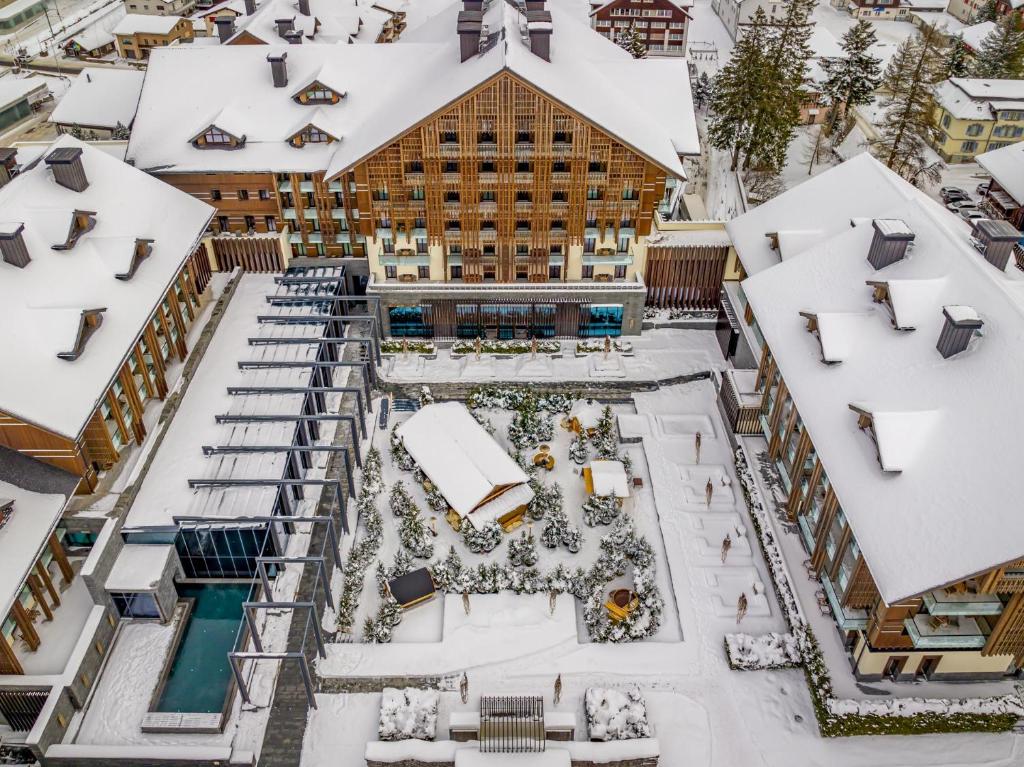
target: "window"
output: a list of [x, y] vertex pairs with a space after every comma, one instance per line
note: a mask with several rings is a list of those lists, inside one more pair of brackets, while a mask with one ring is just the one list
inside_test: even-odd
[[533, 134], [531, 131], [527, 131], [517, 131], [516, 136], [516, 143], [525, 144], [529, 143], [532, 144], [533, 142]]
[[614, 275], [615, 279], [623, 279], [626, 277], [626, 273], [627, 267], [624, 265], [616, 265], [614, 268]]
[[218, 226], [220, 232], [224, 233], [229, 231], [229, 218], [226, 216], [218, 216]]
[[571, 143], [572, 139], [572, 133], [565, 131], [554, 131], [552, 139], [554, 143], [560, 144]]
[[119, 615], [125, 618], [162, 618], [154, 595], [148, 592], [110, 592], [110, 596]]
[[524, 191], [516, 191], [516, 202], [531, 202], [531, 196], [530, 192]]
[[480, 131], [478, 134], [478, 143], [483, 144], [492, 144], [496, 143], [496, 139], [494, 133], [490, 131]]
[[590, 237], [586, 237], [584, 240], [584, 253], [591, 254], [595, 253], [596, 243], [596, 238]]
[[441, 134], [441, 143], [446, 144], [454, 144], [459, 142], [458, 133], [454, 131], [443, 131]]
[[428, 253], [428, 242], [426, 238], [416, 238], [415, 243], [416, 250], [417, 254], [423, 255]]
[[978, 123], [974, 123], [967, 126], [966, 131], [966, 135], [973, 137], [979, 136], [983, 132], [984, 126]]
[[314, 83], [300, 95], [299, 100], [305, 103], [333, 103], [338, 97], [335, 92], [319, 83]]
[[639, 195], [637, 191], [630, 186], [626, 186], [623, 190], [622, 195], [622, 200], [635, 200], [639, 199]]
[[392, 239], [388, 238], [381, 238], [380, 242], [382, 247], [383, 253], [388, 254], [394, 254], [394, 243]]
[[451, 279], [461, 279], [463, 272], [463, 267], [460, 265], [452, 265], [450, 268]]
[[240, 200], [249, 200], [249, 194], [248, 190], [241, 189], [237, 191], [237, 198]]
[[307, 129], [300, 134], [301, 143], [330, 143], [332, 140], [328, 134], [314, 125], [309, 125]]
[[516, 173], [527, 173], [532, 172], [532, 164], [527, 161], [518, 161], [516, 164]]
[[494, 191], [484, 191], [480, 193], [480, 202], [492, 202], [496, 200], [495, 193]]
[[258, 198], [261, 200], [270, 200], [270, 194], [269, 190], [263, 189], [258, 190]]
[[951, 124], [951, 117], [947, 112], [942, 119], [942, 126], [948, 129]]
[[529, 220], [516, 220], [516, 231], [530, 231], [531, 226]]
[[582, 279], [592, 279], [594, 275], [594, 269], [593, 265], [582, 265]]
[[456, 161], [447, 161], [444, 166], [443, 173], [459, 173], [459, 163]]
[[492, 161], [486, 161], [480, 163], [479, 168], [479, 173], [496, 173], [496, 163]]
[[387, 187], [383, 186], [373, 191], [372, 198], [376, 201], [387, 201], [389, 198], [389, 193]]
[[208, 145], [227, 145], [231, 143], [234, 137], [215, 127], [212, 127], [203, 135], [204, 143]]
[[430, 270], [429, 266], [421, 265], [417, 267], [417, 274], [419, 279], [429, 279], [430, 275]]
[[600, 189], [596, 187], [589, 187], [587, 191], [587, 200], [598, 200], [602, 199], [602, 193]]
[[488, 231], [492, 232], [496, 230], [496, 226], [494, 220], [481, 220], [481, 231]]
[[413, 200], [425, 200], [425, 192], [424, 187], [417, 186], [410, 189], [410, 198]]
[[445, 202], [454, 202], [456, 203], [460, 201], [460, 197], [459, 192], [455, 191], [449, 191], [445, 193]]
[[552, 163], [552, 173], [567, 173], [569, 170], [568, 164], [563, 161], [556, 161]]
[[964, 141], [961, 145], [961, 152], [975, 152], [978, 147], [978, 141]]
[[406, 172], [415, 174], [416, 173], [423, 173], [423, 169], [424, 170], [422, 161], [410, 161], [406, 166]]
[[385, 275], [386, 279], [397, 279], [397, 267], [393, 265], [386, 265], [385, 268]]
[[219, 189], [211, 189], [210, 194], [211, 200], [221, 200], [222, 196]]
[[264, 220], [266, 228], [268, 232], [276, 232], [276, 218], [273, 216], [265, 216]]
[[251, 215], [244, 216], [244, 220], [246, 231], [250, 231], [250, 232], [255, 230], [255, 217]]
[[550, 265], [548, 275], [549, 279], [556, 280], [561, 280], [562, 266], [560, 265]]

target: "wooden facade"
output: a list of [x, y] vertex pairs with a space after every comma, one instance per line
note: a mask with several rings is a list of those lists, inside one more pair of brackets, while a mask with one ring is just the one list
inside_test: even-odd
[[631, 25], [639, 32], [651, 56], [682, 56], [686, 55], [688, 26], [691, 17], [685, 10], [671, 0], [613, 0], [606, 2], [591, 0], [590, 24], [597, 32], [614, 41]]
[[729, 247], [709, 245], [683, 246], [661, 246], [649, 243], [645, 260], [644, 281], [647, 286], [647, 304], [654, 307], [699, 310], [716, 309], [719, 305], [722, 282], [728, 259]]
[[274, 174], [263, 172], [223, 173], [155, 173], [161, 180], [218, 209], [211, 222], [211, 229], [218, 233], [247, 233], [250, 229], [258, 233], [279, 231], [283, 222], [283, 216], [276, 192]]
[[[200, 302], [196, 275], [210, 271], [204, 251], [198, 251], [183, 266], [169, 287], [162, 302], [144, 324], [140, 334], [117, 370], [113, 371], [111, 381], [81, 433], [75, 436], [61, 435], [0, 410], [0, 445], [58, 467], [81, 477], [78, 493], [89, 493], [96, 489], [99, 472], [109, 469], [118, 461], [124, 448], [133, 443], [140, 444], [147, 433], [142, 414], [147, 402], [156, 399], [163, 399], [168, 391], [165, 368], [174, 361], [184, 361], [187, 351], [185, 336], [197, 314]], [[73, 368], [69, 368], [69, 386], [74, 385]]]
[[[769, 349], [765, 345], [756, 377], [757, 389], [762, 392], [760, 415], [765, 418], [764, 435], [768, 442], [768, 455], [779, 471], [788, 490], [786, 509], [790, 519], [798, 524], [805, 547], [810, 552], [810, 565], [837, 600], [839, 612], [834, 616], [849, 647], [866, 640], [865, 649], [873, 653], [920, 653], [927, 646], [930, 662], [919, 667], [942, 670], [945, 654], [969, 652], [980, 658], [1011, 656], [1017, 665], [1024, 663], [1024, 558], [958, 582], [941, 586], [889, 605], [881, 598], [868, 564], [856, 542], [836, 494]], [[951, 621], [971, 620], [979, 633], [967, 644], [958, 644], [959, 634], [945, 647], [941, 645], [941, 629]], [[957, 594], [961, 607], [955, 612], [929, 607]], [[974, 612], [964, 608], [964, 595], [977, 595], [987, 609]], [[938, 631], [929, 644], [919, 644], [915, 633], [922, 634], [930, 627]], [[991, 599], [985, 600], [983, 595], [997, 595], [1002, 607], [993, 615]], [[971, 674], [962, 661], [954, 673], [966, 678]], [[906, 656], [893, 661], [901, 675]]]
[[148, 58], [151, 50], [156, 47], [165, 47], [177, 41], [191, 42], [194, 33], [191, 20], [187, 18], [181, 18], [168, 33], [148, 32], [143, 31], [130, 34], [117, 34], [115, 38], [118, 52], [122, 58], [140, 60]]

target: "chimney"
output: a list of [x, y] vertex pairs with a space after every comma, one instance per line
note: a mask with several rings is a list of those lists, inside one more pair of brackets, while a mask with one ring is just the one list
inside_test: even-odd
[[534, 11], [541, 11], [545, 10], [545, 0], [526, 0], [525, 5], [527, 12]]
[[460, 41], [460, 61], [463, 62], [476, 55], [479, 51], [480, 38], [483, 15], [481, 11], [463, 10], [458, 13], [457, 30]]
[[275, 20], [278, 35], [283, 38], [286, 36], [286, 33], [294, 29], [294, 17], [290, 18], [283, 18]]
[[974, 222], [974, 229], [972, 241], [988, 262], [994, 266], [1000, 271], [1005, 271], [1015, 243], [1021, 238], [1021, 233], [1006, 220], [981, 219]]
[[6, 185], [16, 173], [17, 165], [16, 161], [17, 149], [15, 148], [2, 147], [0, 150], [0, 187]]
[[464, 0], [464, 5], [463, 9], [467, 11], [472, 11], [483, 12], [483, 0]]
[[[536, 55], [546, 61], [550, 61], [550, 40], [553, 28], [550, 11], [542, 10], [528, 10], [526, 15], [531, 51]], [[543, 6], [543, 2], [535, 3]]]
[[285, 33], [284, 38], [287, 43], [291, 45], [302, 43], [302, 33], [294, 28]]
[[54, 180], [60, 185], [77, 192], [83, 192], [89, 185], [81, 159], [82, 149], [78, 147], [62, 147], [53, 151], [45, 158], [45, 162], [53, 172]]
[[299, 11], [302, 15], [306, 16], [310, 16], [309, 0], [298, 0], [298, 5]]
[[903, 259], [906, 255], [908, 246], [915, 238], [915, 234], [901, 219], [873, 219], [872, 224], [875, 231], [867, 258], [876, 271]]
[[287, 56], [287, 52], [282, 52], [277, 54], [268, 54], [267, 59], [271, 66], [274, 87], [279, 88], [287, 86], [288, 80], [286, 60]]
[[215, 21], [217, 27], [218, 37], [221, 44], [226, 43], [233, 35], [235, 31], [235, 18], [232, 16], [226, 16], [222, 15], [217, 17]]
[[983, 322], [974, 309], [970, 306], [956, 305], [943, 306], [943, 314], [945, 318], [945, 323], [937, 343], [937, 349], [945, 360], [965, 350], [974, 334], [983, 326]]
[[22, 233], [25, 226], [21, 223], [0, 224], [0, 254], [5, 262], [22, 269], [31, 261]]
[[245, 15], [253, 15], [256, 11], [256, 4], [255, 0], [244, 0]]

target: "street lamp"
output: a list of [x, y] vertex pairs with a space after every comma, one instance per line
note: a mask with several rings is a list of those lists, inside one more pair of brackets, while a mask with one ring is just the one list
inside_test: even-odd
[[[44, 6], [43, 11], [46, 17], [47, 22], [51, 35], [50, 42], [56, 44], [56, 34], [54, 31], [49, 15], [49, 8]], [[59, 62], [59, 55], [53, 51], [53, 47], [51, 45], [51, 53], [53, 57], [57, 71], [58, 77], [64, 78]], [[58, 19], [61, 20], [60, 16], [58, 11]]]

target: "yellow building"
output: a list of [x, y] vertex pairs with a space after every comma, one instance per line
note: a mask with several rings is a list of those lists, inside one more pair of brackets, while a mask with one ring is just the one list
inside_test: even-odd
[[934, 118], [941, 135], [933, 146], [945, 161], [955, 163], [972, 161], [979, 154], [1013, 144], [1024, 138], [1024, 80], [996, 80], [965, 78], [952, 78], [940, 84], [936, 89], [935, 99], [936, 105]]
[[118, 54], [122, 58], [139, 60], [148, 58], [151, 48], [168, 46], [183, 41], [190, 42], [194, 35], [193, 26], [190, 19], [173, 16], [163, 16], [129, 13], [118, 24], [113, 31]]

